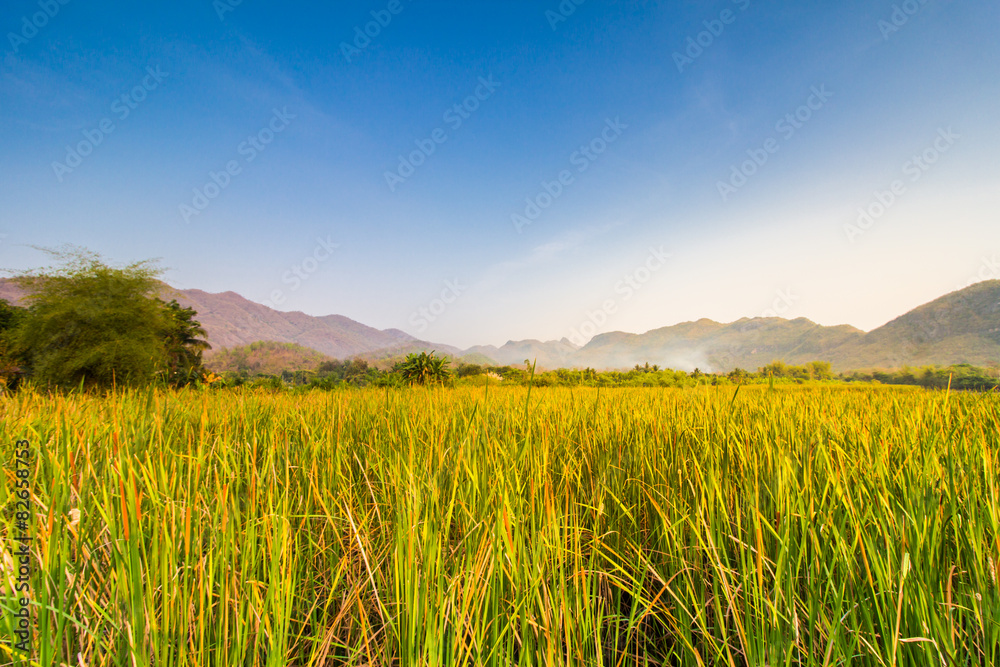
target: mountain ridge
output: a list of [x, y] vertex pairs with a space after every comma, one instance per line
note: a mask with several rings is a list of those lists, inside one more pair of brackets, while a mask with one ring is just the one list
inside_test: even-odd
[[[387, 361], [413, 352], [432, 351], [477, 363], [488, 361], [501, 365], [521, 365], [526, 360], [537, 361], [538, 368], [594, 368], [600, 370], [629, 367], [646, 363], [683, 370], [726, 372], [738, 367], [754, 370], [778, 359], [795, 365], [815, 360], [829, 361], [837, 371], [922, 365], [1000, 364], [1000, 280], [983, 281], [925, 303], [867, 333], [850, 325], [824, 326], [805, 318], [743, 318], [727, 324], [704, 318], [637, 333], [615, 331], [598, 334], [580, 348], [568, 340], [509, 340], [503, 346], [481, 345], [464, 349], [418, 339], [397, 328], [378, 330], [342, 315], [311, 316], [299, 311], [280, 312], [233, 292], [211, 293], [197, 289], [181, 290], [165, 285], [162, 295], [195, 309], [213, 347], [224, 349], [268, 341], [297, 344], [337, 359], [360, 357], [373, 361]], [[24, 299], [24, 292], [9, 279], [0, 279], [0, 298], [17, 303]]]

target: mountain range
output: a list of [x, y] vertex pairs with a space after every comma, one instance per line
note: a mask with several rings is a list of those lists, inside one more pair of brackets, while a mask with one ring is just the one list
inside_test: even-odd
[[[176, 290], [165, 285], [163, 295], [195, 309], [214, 349], [232, 348], [260, 341], [292, 342], [337, 359], [362, 358], [377, 362], [397, 358], [412, 352], [433, 350], [467, 362], [506, 365], [523, 364], [525, 360], [537, 360], [539, 368], [571, 368], [620, 369], [646, 363], [683, 370], [725, 372], [738, 367], [753, 370], [778, 359], [794, 365], [816, 360], [829, 361], [837, 371], [924, 365], [946, 365], [968, 363], [984, 366], [1000, 364], [1000, 279], [978, 283], [925, 304], [868, 333], [848, 325], [822, 326], [807, 319], [747, 318], [726, 324], [706, 319], [669, 326], [639, 334], [613, 332], [597, 335], [581, 348], [566, 339], [545, 342], [536, 340], [510, 341], [501, 347], [477, 346], [464, 350], [419, 339], [397, 329], [378, 330], [340, 315], [312, 316], [299, 312], [280, 312], [231, 292], [215, 294], [197, 290]], [[22, 302], [24, 294], [11, 280], [0, 280], [0, 298], [13, 303]]]

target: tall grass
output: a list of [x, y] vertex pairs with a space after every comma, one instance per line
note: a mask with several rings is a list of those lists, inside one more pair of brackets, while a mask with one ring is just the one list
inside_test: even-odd
[[[28, 439], [37, 454], [33, 470], [35, 660], [42, 665], [228, 666], [233, 665], [987, 665], [1000, 664], [1000, 511], [998, 505], [1000, 406], [997, 395], [809, 386], [802, 388], [592, 390], [502, 388], [273, 393], [262, 391], [132, 391], [106, 397], [23, 393], [3, 400], [4, 485], [4, 560], [10, 565], [15, 440]], [[10, 611], [16, 608], [8, 573], [0, 636], [10, 638]]]

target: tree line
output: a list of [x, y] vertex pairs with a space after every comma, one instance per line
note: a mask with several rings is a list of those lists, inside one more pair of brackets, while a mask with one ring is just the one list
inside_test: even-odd
[[[996, 388], [1000, 380], [997, 369], [979, 368], [965, 364], [946, 367], [928, 367], [890, 371], [869, 371], [834, 374], [828, 362], [813, 362], [798, 366], [777, 361], [753, 371], [738, 369], [725, 373], [707, 373], [698, 369], [688, 372], [647, 364], [621, 371], [598, 371], [594, 369], [558, 369], [535, 372], [532, 364], [495, 366], [459, 362], [454, 369], [448, 367], [448, 359], [438, 358], [431, 354], [410, 354], [383, 370], [362, 359], [326, 361], [314, 370], [290, 370], [275, 374], [223, 373], [219, 386], [331, 389], [350, 387], [402, 387], [418, 385], [451, 387], [495, 385], [549, 387], [671, 387], [728, 386], [760, 384], [849, 383], [871, 383], [919, 386], [927, 388], [986, 391]], [[415, 364], [425, 363], [431, 359], [442, 362], [444, 372], [421, 380], [422, 374], [413, 372]]]

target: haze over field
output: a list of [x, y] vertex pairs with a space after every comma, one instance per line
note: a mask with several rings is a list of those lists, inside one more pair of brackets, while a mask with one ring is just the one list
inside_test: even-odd
[[147, 5], [16, 0], [0, 8], [0, 142], [0, 266], [23, 270], [46, 261], [28, 246], [83, 245], [119, 262], [161, 256], [172, 286], [234, 293], [279, 310], [334, 315], [460, 349], [529, 339], [586, 341], [614, 330], [639, 333], [705, 317], [720, 322], [774, 316], [869, 330], [973, 281], [1000, 277], [998, 66], [998, 3], [878, 0], [802, 6], [754, 0], [701, 3], [451, 3], [399, 0], [317, 6], [300, 2], [272, 5], [221, 0]]

